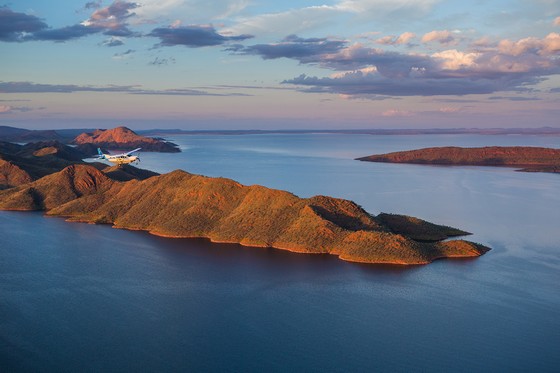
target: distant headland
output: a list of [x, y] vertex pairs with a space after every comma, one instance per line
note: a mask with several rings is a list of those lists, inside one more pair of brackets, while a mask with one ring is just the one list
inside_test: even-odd
[[[238, 243], [246, 246], [269, 247], [303, 253], [336, 255], [341, 259], [354, 262], [394, 264], [425, 264], [440, 258], [477, 257], [490, 250], [486, 246], [463, 240], [446, 240], [451, 237], [463, 236], [469, 233], [453, 228], [402, 215], [382, 214], [373, 217], [352, 201], [322, 196], [303, 199], [288, 192], [266, 188], [258, 185], [244, 186], [230, 179], [205, 177], [178, 170], [164, 175], [159, 175], [128, 166], [118, 168], [69, 160], [65, 152], [73, 148], [61, 144], [25, 149], [20, 145], [1, 143], [0, 148], [4, 190], [0, 190], [0, 210], [41, 210], [52, 216], [62, 216], [71, 221], [110, 224], [117, 228], [148, 231], [153, 234], [168, 237], [204, 237], [216, 242]], [[47, 156], [44, 166], [40, 160]]]
[[539, 172], [560, 173], [560, 149], [537, 147], [523, 147], [519, 146], [509, 147], [500, 147], [495, 146], [491, 147], [464, 148], [460, 147], [436, 147], [374, 155], [358, 158], [356, 160], [375, 162], [400, 163], [444, 165], [464, 165], [487, 166], [503, 166], [520, 168], [519, 171], [530, 172]]
[[97, 154], [96, 148], [99, 147], [105, 149], [131, 149], [141, 147], [142, 151], [157, 152], [181, 152], [177, 145], [159, 138], [149, 137], [140, 135], [126, 127], [122, 126], [111, 129], [80, 130], [76, 129], [56, 130], [29, 130], [6, 126], [0, 126], [0, 141], [9, 142], [24, 143], [46, 141], [55, 141], [65, 144], [76, 144], [80, 150], [89, 154]]

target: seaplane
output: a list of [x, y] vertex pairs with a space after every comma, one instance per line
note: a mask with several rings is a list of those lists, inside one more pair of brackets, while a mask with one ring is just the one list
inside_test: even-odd
[[135, 162], [139, 162], [140, 160], [139, 156], [135, 155], [130, 155], [140, 150], [142, 148], [138, 148], [126, 153], [112, 155], [103, 153], [99, 147], [98, 149], [98, 159], [106, 160], [113, 163], [117, 164], [118, 166]]

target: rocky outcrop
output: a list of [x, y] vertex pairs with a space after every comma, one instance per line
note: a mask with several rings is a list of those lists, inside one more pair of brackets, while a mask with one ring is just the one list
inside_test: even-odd
[[74, 143], [78, 145], [89, 144], [93, 144], [99, 147], [110, 149], [125, 149], [142, 148], [142, 151], [169, 152], [180, 152], [179, 148], [174, 144], [158, 139], [141, 136], [126, 127], [119, 127], [108, 130], [97, 129], [92, 133], [82, 133], [74, 139]]
[[442, 257], [477, 257], [490, 249], [481, 245], [461, 240], [439, 242], [444, 238], [467, 233], [421, 220], [395, 215], [374, 217], [351, 201], [322, 196], [303, 199], [287, 192], [258, 186], [244, 186], [232, 180], [221, 178], [211, 178], [177, 171], [143, 180], [120, 182], [110, 179], [106, 174], [89, 165], [75, 165], [36, 181], [0, 192], [0, 209], [25, 210], [46, 210], [48, 215], [64, 216], [73, 221], [111, 224], [118, 228], [148, 231], [152, 234], [169, 237], [205, 237], [217, 242], [239, 243], [247, 246], [270, 247], [303, 253], [332, 254], [349, 261], [370, 263], [425, 264]]
[[461, 165], [496, 166], [523, 167], [521, 171], [544, 172], [557, 172], [560, 168], [560, 149], [536, 147], [495, 147], [466, 148], [458, 147], [438, 147], [368, 156], [356, 159], [363, 161], [397, 163], [429, 164], [444, 165]]
[[21, 185], [26, 184], [32, 181], [31, 176], [25, 171], [13, 163], [0, 158], [0, 189], [2, 189]]

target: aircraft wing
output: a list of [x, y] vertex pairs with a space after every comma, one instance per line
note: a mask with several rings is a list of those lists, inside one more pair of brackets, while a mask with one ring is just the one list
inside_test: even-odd
[[140, 148], [136, 148], [138, 149], [135, 149], [129, 152], [125, 153], [125, 155], [129, 155], [142, 149]]

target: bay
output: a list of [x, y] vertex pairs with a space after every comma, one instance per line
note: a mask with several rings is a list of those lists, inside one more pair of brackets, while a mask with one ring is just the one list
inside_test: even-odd
[[403, 213], [473, 232], [468, 239], [488, 245], [494, 250], [474, 260], [443, 260], [417, 267], [374, 266], [342, 262], [335, 257], [302, 255], [275, 250], [209, 243], [205, 240], [166, 239], [102, 226], [66, 222], [59, 218], [45, 218], [39, 213], [0, 212], [0, 362], [6, 371], [353, 371], [555, 371], [560, 361], [556, 350], [560, 343], [560, 271], [560, 176], [552, 174], [515, 172], [511, 168], [447, 167], [359, 162], [352, 159], [371, 154], [433, 146], [518, 145], [560, 147], [559, 137], [452, 135], [387, 136], [322, 134], [213, 135], [169, 136], [184, 151], [178, 154], [142, 153], [140, 166], [164, 173], [178, 168], [194, 173], [232, 178], [246, 185], [257, 184], [289, 191], [303, 197], [321, 194], [353, 200], [372, 213], [386, 212]]

